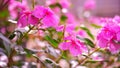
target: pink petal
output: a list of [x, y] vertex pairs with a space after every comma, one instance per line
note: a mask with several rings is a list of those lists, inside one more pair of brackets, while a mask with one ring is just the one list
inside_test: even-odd
[[40, 20], [32, 15], [29, 15], [28, 19], [28, 23], [34, 25], [38, 24], [39, 21]]
[[27, 16], [25, 15], [24, 15], [20, 16], [20, 18], [18, 20], [18, 24], [17, 22], [18, 27], [24, 27], [28, 25]]
[[59, 48], [63, 50], [68, 50], [68, 49], [70, 45], [70, 43], [68, 42], [62, 42], [64, 43], [60, 43]]

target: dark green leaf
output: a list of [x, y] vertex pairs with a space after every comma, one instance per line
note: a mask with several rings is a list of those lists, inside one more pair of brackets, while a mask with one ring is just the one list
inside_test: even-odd
[[86, 31], [86, 32], [90, 38], [94, 40], [94, 37], [88, 28], [84, 27], [79, 27], [83, 30]]
[[63, 51], [62, 56], [64, 59], [67, 59], [67, 51]]
[[62, 15], [60, 19], [61, 19], [62, 22], [64, 22], [68, 19], [67, 18], [65, 15]]
[[13, 33], [9, 36], [9, 39], [13, 39], [16, 35]]
[[90, 39], [86, 38], [84, 38], [85, 43], [91, 47], [94, 48], [94, 44]]
[[25, 53], [26, 51], [26, 56], [29, 57], [34, 56], [32, 55], [36, 53], [31, 50], [26, 48], [24, 48]]
[[94, 43], [89, 39], [88, 38], [84, 38], [85, 45], [86, 44], [90, 46], [90, 47], [94, 48]]
[[51, 60], [47, 59], [44, 61], [50, 64], [53, 63]]
[[94, 63], [99, 62], [94, 60], [89, 60], [85, 62], [88, 63]]
[[54, 39], [53, 39], [49, 36], [45, 36], [45, 40], [46, 40], [54, 47], [58, 47], [58, 42]]
[[0, 12], [0, 18], [7, 17], [9, 15], [8, 10], [4, 10]]
[[51, 8], [60, 7], [58, 8], [62, 9], [62, 6], [58, 3], [56, 3], [49, 6]]
[[91, 40], [87, 38], [83, 38], [78, 36], [75, 37], [79, 39], [82, 41], [87, 45], [88, 45], [93, 48], [94, 48], [94, 44]]
[[56, 3], [56, 7], [57, 5], [61, 10], [62, 8], [62, 6], [58, 3]]

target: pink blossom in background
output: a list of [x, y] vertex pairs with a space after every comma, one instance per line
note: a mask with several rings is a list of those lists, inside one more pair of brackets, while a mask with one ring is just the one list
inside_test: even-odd
[[57, 27], [58, 23], [59, 23], [59, 19], [57, 15], [55, 15], [53, 11], [49, 8], [46, 8], [42, 6], [36, 6], [34, 11], [33, 9], [32, 15], [36, 17], [37, 18], [42, 19], [41, 22], [42, 23], [44, 27]]
[[105, 22], [101, 22], [101, 18], [97, 17], [91, 17], [89, 18], [90, 24], [96, 24], [100, 26], [102, 26], [106, 23]]
[[120, 22], [120, 16], [117, 15], [112, 19], [118, 22], [119, 24]]
[[68, 13], [66, 14], [67, 18], [66, 22], [69, 27], [70, 25], [72, 29], [75, 29], [75, 27], [79, 27], [80, 24], [77, 20], [75, 16], [71, 13]]
[[58, 25], [60, 26], [56, 27], [56, 31], [61, 32], [63, 31], [64, 27], [64, 25]]
[[18, 1], [14, 0], [10, 0], [10, 4], [9, 4], [8, 8], [10, 15], [11, 20], [12, 19], [16, 19], [18, 17], [18, 13], [21, 11], [25, 10], [29, 10], [27, 2], [27, 0], [23, 0], [22, 3]]
[[58, 1], [56, 0], [46, 0], [46, 5], [49, 5], [54, 4]]
[[[74, 32], [76, 27], [79, 26], [79, 23], [78, 23], [73, 15], [74, 14], [67, 13], [66, 15], [67, 17], [65, 29], [66, 32], [70, 34], [74, 34], [72, 33]], [[64, 25], [60, 25], [55, 29], [58, 31], [63, 31], [64, 27]]]
[[97, 36], [98, 44], [98, 46], [102, 47], [100, 48], [105, 48], [109, 49], [112, 53], [116, 53], [119, 52], [120, 46], [120, 42], [119, 44], [120, 40], [120, 25], [119, 25], [115, 23], [108, 23], [110, 24], [106, 24], [101, 30]]
[[95, 9], [96, 5], [96, 4], [95, 0], [86, 0], [85, 4], [84, 5], [84, 9], [87, 10], [91, 10]]
[[70, 7], [70, 3], [69, 0], [60, 0], [59, 2], [62, 7], [65, 8], [69, 8]]
[[3, 27], [1, 29], [0, 27], [0, 32], [4, 34], [6, 33], [6, 29], [7, 28]]

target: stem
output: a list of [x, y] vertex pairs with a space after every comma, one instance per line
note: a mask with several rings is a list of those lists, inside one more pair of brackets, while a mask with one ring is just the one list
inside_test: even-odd
[[62, 54], [57, 58], [55, 62], [57, 63], [62, 57], [64, 51], [62, 51]]
[[[98, 48], [89, 54], [88, 55], [88, 56], [92, 56], [91, 55], [101, 49], [99, 48]], [[85, 61], [90, 57], [86, 57], [78, 64], [82, 64], [86, 62]]]
[[35, 4], [35, 0], [32, 0], [32, 7], [34, 10]]
[[24, 35], [17, 40], [17, 44], [21, 44], [21, 42], [26, 35], [36, 26], [32, 26]]
[[66, 28], [66, 24], [65, 23], [63, 31], [62, 40], [64, 41], [65, 32]]
[[21, 38], [17, 41], [19, 45], [20, 40], [21, 42], [25, 36], [32, 30], [33, 30], [34, 27], [41, 23], [40, 21], [44, 18], [44, 17], [40, 19], [37, 25], [35, 25], [31, 27], [30, 28], [22, 37], [19, 37]]
[[22, 0], [19, 1], [22, 3]]
[[[63, 31], [62, 40], [60, 41], [65, 41], [64, 38], [66, 28], [66, 24], [65, 23]], [[57, 62], [61, 59], [64, 52], [63, 50], [62, 53], [58, 58], [56, 61]]]
[[14, 54], [16, 53], [14, 49], [13, 49], [9, 57], [8, 56], [8, 61], [7, 66], [9, 67], [13, 66], [14, 63], [13, 58]]
[[32, 30], [35, 26], [32, 26], [21, 38], [21, 40]]

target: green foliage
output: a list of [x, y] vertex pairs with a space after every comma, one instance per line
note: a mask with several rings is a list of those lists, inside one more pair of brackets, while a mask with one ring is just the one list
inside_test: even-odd
[[68, 18], [64, 15], [63, 15], [60, 17], [61, 21], [61, 22], [65, 22], [67, 19]]
[[94, 60], [89, 60], [85, 62], [88, 63], [94, 63], [99, 62]]
[[9, 39], [13, 39], [16, 35], [13, 33], [9, 36]]
[[82, 38], [78, 36], [76, 37], [85, 43], [85, 44], [93, 48], [94, 48], [95, 45], [94, 44], [90, 39], [86, 38]]
[[89, 29], [83, 26], [79, 28], [83, 29], [82, 30], [86, 31], [86, 32], [90, 38], [94, 40], [94, 36], [93, 35]]
[[68, 52], [67, 51], [63, 51], [62, 56], [62, 58], [67, 59], [68, 58], [67, 54]]
[[55, 47], [58, 47], [58, 42], [54, 39], [53, 39], [49, 36], [48, 35], [44, 37], [46, 41], [47, 40], [53, 47], [57, 48]]
[[35, 54], [36, 53], [31, 50], [26, 48], [24, 48], [25, 53], [26, 51], [26, 56], [28, 57], [32, 57], [34, 53]]
[[51, 60], [47, 59], [44, 61], [50, 64], [53, 63]]
[[8, 10], [3, 10], [1, 11], [0, 12], [0, 18], [4, 18], [8, 16], [9, 15]]
[[62, 6], [58, 3], [54, 3], [56, 4], [52, 4], [48, 7], [52, 8], [59, 7], [61, 10], [62, 8]]
[[84, 38], [85, 45], [86, 44], [90, 46], [90, 47], [94, 48], [94, 43], [89, 39], [88, 38]]
[[96, 24], [92, 24], [90, 25], [98, 29], [103, 27], [101, 26]]

